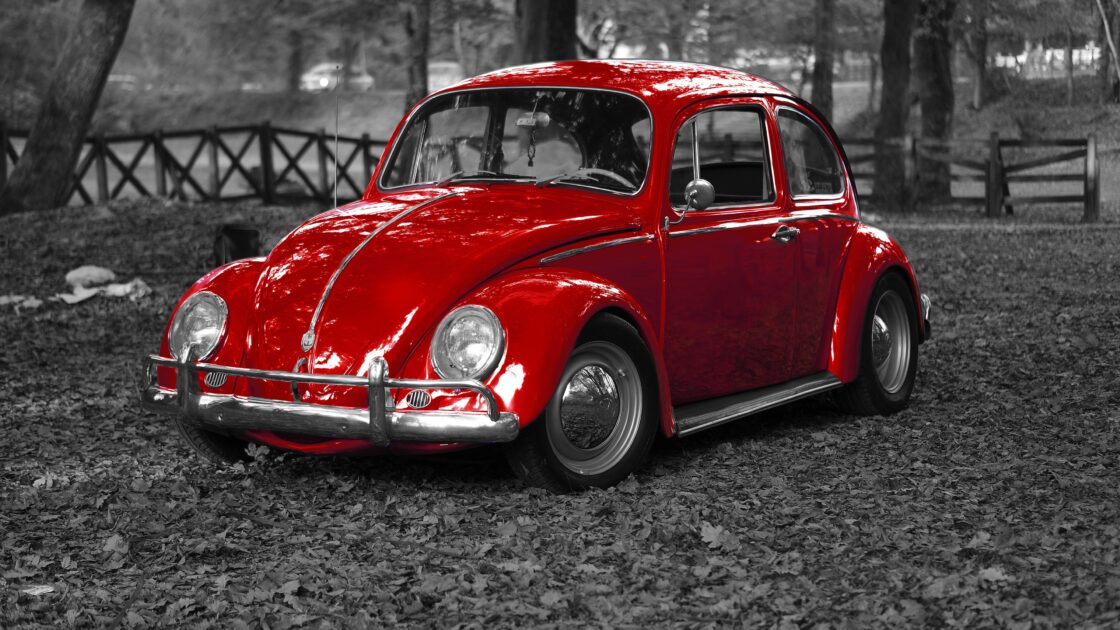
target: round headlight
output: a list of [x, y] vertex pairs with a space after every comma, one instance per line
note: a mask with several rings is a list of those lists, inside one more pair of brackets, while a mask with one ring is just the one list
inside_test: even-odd
[[175, 314], [168, 336], [171, 355], [178, 361], [193, 360], [200, 361], [209, 358], [217, 348], [225, 331], [228, 315], [227, 304], [218, 296], [209, 292], [199, 292], [186, 299]]
[[487, 308], [472, 305], [459, 308], [450, 313], [438, 327], [432, 341], [431, 354], [433, 367], [440, 376], [447, 379], [480, 379], [489, 375], [497, 365], [504, 349], [504, 332], [496, 315]]

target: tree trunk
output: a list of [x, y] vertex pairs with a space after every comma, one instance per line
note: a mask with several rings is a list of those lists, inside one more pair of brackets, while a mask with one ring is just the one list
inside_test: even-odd
[[1067, 27], [1066, 36], [1065, 58], [1067, 106], [1073, 106], [1074, 90], [1074, 84], [1073, 39], [1074, 35], [1071, 27]]
[[576, 19], [578, 8], [578, 0], [517, 0], [515, 9], [516, 47], [517, 63], [524, 64], [577, 58], [577, 42]]
[[[950, 37], [950, 28], [957, 0], [922, 0], [919, 7], [916, 32], [914, 38], [915, 70], [921, 107], [921, 139], [934, 145], [948, 141], [951, 137], [955, 99], [952, 72], [952, 43]], [[929, 203], [945, 203], [951, 198], [950, 166], [946, 163], [919, 157], [918, 166], [918, 197]]]
[[473, 64], [469, 62], [466, 56], [466, 49], [463, 43], [462, 24], [460, 19], [456, 19], [453, 23], [452, 38], [453, 49], [457, 60], [464, 72], [465, 76], [473, 76], [478, 73], [474, 71]]
[[355, 63], [360, 45], [360, 41], [349, 32], [342, 34], [341, 43], [341, 66], [340, 71], [342, 76], [338, 77], [339, 85], [336, 87], [346, 92], [352, 92], [354, 87], [353, 82], [356, 75]]
[[667, 59], [671, 60], [680, 61], [686, 60], [684, 50], [684, 41], [685, 37], [684, 32], [684, 26], [678, 21], [670, 19], [667, 28], [666, 48], [667, 54]]
[[988, 5], [987, 0], [972, 0], [972, 25], [966, 36], [966, 48], [969, 59], [972, 63], [973, 79], [971, 105], [973, 109], [978, 110], [982, 109], [986, 103], [988, 78], [987, 73], [988, 49], [988, 38], [987, 21]]
[[799, 46], [799, 51], [798, 55], [800, 64], [800, 70], [799, 83], [797, 93], [802, 95], [805, 94], [810, 85], [811, 78], [812, 74], [810, 66], [811, 49], [803, 49]]
[[1100, 56], [1098, 68], [1099, 92], [1101, 102], [1105, 103], [1109, 101], [1111, 77], [1111, 54], [1108, 49], [1106, 38], [1108, 29], [1106, 29], [1107, 19], [1107, 15], [1102, 15], [1098, 32], [1098, 42], [1101, 42], [1100, 49]]
[[1104, 2], [1104, 0], [1095, 0], [1101, 20], [1102, 61], [1100, 70], [1101, 88], [1101, 102], [1120, 102], [1120, 55], [1118, 41], [1120, 37], [1120, 11], [1114, 6], [1113, 2]]
[[288, 36], [289, 49], [287, 75], [287, 91], [293, 94], [298, 93], [300, 89], [304, 63], [303, 58], [303, 36], [302, 29], [298, 28], [294, 28], [289, 31]]
[[429, 34], [430, 16], [430, 0], [416, 0], [405, 5], [405, 27], [408, 40], [408, 88], [406, 96], [406, 107], [410, 107], [426, 96], [428, 92], [428, 75], [427, 68], [430, 38]]
[[6, 186], [0, 193], [0, 214], [47, 209], [62, 205], [66, 202], [74, 177], [74, 169], [94, 111], [127, 31], [135, 0], [83, 0], [74, 28], [59, 58], [21, 158], [14, 169]]
[[815, 60], [812, 73], [812, 84], [811, 103], [827, 118], [831, 118], [833, 113], [833, 76], [836, 0], [816, 0], [814, 54]]
[[874, 194], [884, 210], [908, 210], [910, 196], [907, 184], [906, 162], [903, 141], [906, 130], [910, 102], [909, 91], [911, 59], [910, 46], [918, 0], [891, 0], [883, 3], [884, 28], [880, 54], [882, 69], [882, 86], [880, 92], [879, 116], [875, 133], [876, 140]]
[[872, 112], [878, 99], [878, 86], [879, 58], [872, 52], [868, 52], [869, 70], [869, 85], [867, 109]]

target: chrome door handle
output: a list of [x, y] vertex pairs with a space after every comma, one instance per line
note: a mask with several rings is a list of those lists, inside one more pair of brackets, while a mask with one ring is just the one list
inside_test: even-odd
[[785, 225], [780, 225], [772, 235], [771, 238], [780, 242], [785, 243], [789, 242], [801, 232], [798, 228]]

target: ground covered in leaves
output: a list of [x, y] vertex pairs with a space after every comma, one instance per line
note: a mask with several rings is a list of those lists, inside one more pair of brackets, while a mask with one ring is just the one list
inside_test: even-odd
[[[988, 222], [965, 214], [879, 219], [906, 247], [933, 302], [935, 338], [921, 348], [921, 371], [911, 409], [889, 418], [854, 419], [814, 400], [682, 440], [663, 441], [643, 471], [614, 489], [558, 497], [520, 486], [492, 451], [434, 460], [311, 458], [259, 453], [251, 464], [220, 472], [201, 465], [162, 418], [138, 409], [139, 358], [156, 347], [169, 309], [180, 292], [206, 268], [213, 226], [238, 217], [266, 223], [272, 240], [310, 211], [297, 208], [268, 209], [147, 202], [0, 219], [0, 241], [5, 261], [0, 293], [38, 296], [41, 307], [0, 310], [0, 432], [0, 627], [79, 626], [360, 627], [396, 623], [441, 627], [722, 625], [730, 622], [766, 627], [1090, 627], [1120, 623], [1120, 225], [1078, 226], [1075, 210]], [[111, 267], [124, 281], [139, 275], [155, 292], [139, 301], [98, 297], [72, 307], [46, 299], [65, 290], [63, 275], [81, 263]]]

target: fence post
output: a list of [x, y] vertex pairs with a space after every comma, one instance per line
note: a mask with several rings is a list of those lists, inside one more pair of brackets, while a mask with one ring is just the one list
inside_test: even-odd
[[167, 197], [167, 190], [164, 157], [164, 147], [162, 130], [156, 130], [152, 136], [152, 144], [155, 174], [155, 184], [156, 196], [161, 197]]
[[107, 147], [103, 134], [97, 134], [94, 139], [93, 145], [91, 149], [95, 152], [96, 180], [98, 194], [98, 201], [103, 202], [108, 201], [109, 195], [106, 151]]
[[1097, 156], [1097, 142], [1095, 134], [1089, 134], [1086, 147], [1085, 172], [1085, 184], [1084, 193], [1085, 197], [1083, 222], [1097, 222], [1100, 218], [1100, 171]]
[[330, 182], [327, 171], [327, 158], [326, 154], [327, 148], [327, 139], [325, 129], [320, 128], [317, 141], [320, 182], [320, 189], [321, 193], [319, 197], [320, 200], [330, 199], [331, 195]]
[[0, 190], [6, 185], [8, 170], [8, 133], [3, 121], [0, 121]]
[[998, 132], [993, 131], [990, 136], [988, 169], [985, 192], [987, 216], [991, 218], [999, 218], [1003, 204], [1004, 176]]
[[373, 160], [371, 148], [372, 142], [369, 133], [363, 133], [361, 136], [361, 141], [363, 165], [365, 181], [368, 183], [373, 171]]
[[[166, 169], [172, 188], [170, 196], [173, 199], [177, 198], [181, 200], [186, 200], [186, 194], [184, 184], [184, 179], [182, 171], [172, 163], [171, 167]], [[168, 148], [166, 155], [169, 156], [173, 154]]]
[[209, 156], [211, 167], [210, 195], [212, 200], [216, 200], [220, 199], [220, 172], [219, 155], [217, 137], [217, 128], [212, 126], [207, 132], [206, 136], [209, 143]]
[[918, 153], [918, 144], [916, 138], [911, 134], [907, 133], [902, 139], [902, 151], [904, 163], [903, 171], [905, 180], [903, 186], [903, 195], [904, 211], [909, 212], [915, 210], [917, 203], [917, 193], [919, 184]]
[[260, 128], [258, 136], [258, 141], [260, 153], [261, 177], [261, 187], [264, 203], [269, 204], [275, 203], [275, 176], [272, 157], [273, 134], [269, 120], [265, 121]]

